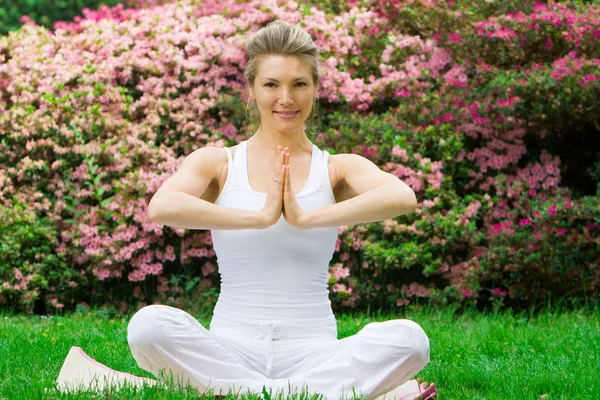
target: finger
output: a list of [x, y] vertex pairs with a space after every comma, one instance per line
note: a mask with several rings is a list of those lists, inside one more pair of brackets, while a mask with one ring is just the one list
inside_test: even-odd
[[[288, 162], [289, 154], [286, 149], [285, 151], [284, 149], [283, 166], [285, 167], [286, 166]], [[284, 171], [283, 169], [284, 181], [286, 177], [286, 171], [284, 167]], [[283, 182], [283, 183], [285, 187], [285, 182]]]
[[[289, 172], [290, 162], [290, 155], [291, 154], [287, 153], [285, 161], [286, 169], [286, 176], [290, 176]], [[291, 188], [291, 179], [290, 181], [290, 190]]]
[[[279, 179], [284, 177], [285, 176], [285, 172], [282, 168], [285, 164], [285, 155], [284, 151], [281, 151], [276, 159], [275, 177], [273, 178], [277, 177]], [[280, 181], [276, 182], [279, 183], [279, 182]]]
[[284, 189], [287, 195], [291, 194], [291, 182], [289, 170], [289, 165], [286, 165], [285, 168], [285, 185]]
[[283, 164], [282, 150], [280, 145], [277, 146], [278, 150], [278, 151], [276, 159], [275, 158], [276, 171], [279, 171], [279, 167]]
[[[285, 176], [285, 165], [281, 165], [278, 177], [278, 181], [277, 184], [280, 189], [284, 184]], [[278, 191], [281, 192], [281, 190]]]

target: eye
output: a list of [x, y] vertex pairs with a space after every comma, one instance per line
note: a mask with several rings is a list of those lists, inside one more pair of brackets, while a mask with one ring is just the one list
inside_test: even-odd
[[[265, 87], [274, 87], [275, 85], [275, 83], [271, 82], [264, 84]], [[306, 86], [308, 85], [304, 82], [298, 82], [297, 85], [302, 86]]]

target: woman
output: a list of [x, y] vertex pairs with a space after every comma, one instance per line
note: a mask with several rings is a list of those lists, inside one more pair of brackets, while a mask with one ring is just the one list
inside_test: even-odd
[[[415, 194], [408, 186], [361, 156], [350, 154], [330, 155], [312, 144], [305, 132], [305, 123], [314, 110], [319, 81], [318, 60], [319, 50], [307, 32], [277, 20], [256, 33], [247, 44], [248, 62], [245, 71], [250, 93], [251, 114], [259, 128], [251, 138], [231, 148], [206, 147], [196, 150], [184, 160], [179, 170], [161, 186], [150, 202], [149, 217], [153, 222], [186, 229], [210, 229], [222, 281], [221, 292], [208, 330], [186, 312], [169, 306], [151, 305], [138, 311], [128, 324], [128, 340], [133, 356], [140, 367], [157, 375], [165, 372], [202, 392], [208, 389], [225, 394], [228, 390], [260, 392], [263, 388], [286, 393], [301, 390], [323, 394], [329, 400], [363, 393], [370, 399], [386, 394], [388, 398], [431, 398], [436, 395], [433, 385], [425, 387], [410, 379], [429, 362], [429, 341], [423, 330], [411, 320], [396, 320], [369, 324], [354, 336], [338, 340], [335, 320], [328, 297], [327, 282], [328, 266], [333, 254], [339, 226], [383, 220], [413, 211], [416, 206]], [[95, 373], [121, 381], [141, 383], [140, 379], [96, 365]], [[76, 347], [72, 357], [84, 357], [84, 353]], [[65, 387], [68, 380], [66, 371], [60, 381]]]

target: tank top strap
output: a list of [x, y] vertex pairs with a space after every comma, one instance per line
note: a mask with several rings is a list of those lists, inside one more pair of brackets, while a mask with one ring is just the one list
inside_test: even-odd
[[329, 175], [328, 161], [330, 155], [327, 150], [322, 150], [322, 170], [320, 176], [322, 180], [320, 186], [323, 191], [331, 196], [335, 204], [335, 197], [333, 192]]
[[[229, 147], [225, 147], [228, 159], [228, 177], [231, 176], [235, 177], [236, 176], [236, 172], [234, 166], [234, 161], [231, 150]], [[237, 159], [237, 155], [236, 153], [236, 157]]]
[[233, 189], [239, 188], [238, 170], [236, 172], [236, 162], [238, 157], [239, 151], [239, 146], [235, 156], [234, 160], [231, 149], [229, 147], [225, 147], [227, 155], [228, 161], [227, 175], [224, 186], [219, 197], [220, 198], [222, 194], [226, 191]]
[[253, 192], [248, 180], [247, 163], [247, 140], [243, 140], [245, 141], [240, 142], [237, 149], [235, 154], [234, 165], [234, 169], [237, 175], [238, 179], [238, 183], [239, 187], [251, 192]]
[[246, 172], [247, 164], [246, 160], [247, 146], [247, 141], [242, 141], [238, 146], [237, 150], [236, 150], [234, 162], [235, 170], [239, 177], [243, 177]]
[[245, 157], [245, 141], [240, 143], [239, 143], [234, 157], [230, 148], [228, 147], [225, 148], [227, 152], [228, 160], [228, 171], [230, 171], [227, 175], [232, 174], [236, 180], [240, 177], [244, 176], [246, 166]]
[[322, 163], [324, 171], [324, 173], [328, 173], [328, 163], [329, 153], [325, 150], [323, 150], [322, 153]]
[[228, 165], [231, 165], [233, 160], [232, 158], [232, 154], [230, 149], [229, 147], [225, 147], [226, 153], [227, 153], [228, 161]]
[[304, 189], [301, 193], [305, 193], [306, 191], [307, 189], [310, 193], [315, 186], [315, 184], [319, 182], [320, 178], [321, 163], [320, 160], [320, 150], [313, 144], [311, 159], [311, 163], [309, 171], [309, 175]]

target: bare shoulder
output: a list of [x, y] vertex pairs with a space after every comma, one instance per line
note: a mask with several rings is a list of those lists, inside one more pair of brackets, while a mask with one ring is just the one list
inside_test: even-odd
[[382, 171], [377, 165], [367, 158], [357, 154], [338, 154], [331, 157], [332, 161], [332, 165], [335, 172], [335, 181], [334, 194], [338, 202], [352, 198], [376, 187], [387, 184], [402, 184], [395, 176], [387, 172]]
[[330, 155], [329, 167], [335, 171], [336, 177], [336, 182], [345, 180], [347, 174], [351, 172], [353, 168], [359, 167], [367, 165], [371, 165], [375, 166], [375, 164], [366, 158], [357, 154], [343, 153], [339, 153], [341, 154]]
[[204, 197], [205, 193], [210, 185], [210, 192], [218, 180], [221, 174], [223, 168], [227, 163], [227, 157], [226, 150], [222, 148], [212, 147], [203, 147], [194, 151], [185, 157], [176, 173], [166, 180], [156, 193], [174, 190], [184, 192], [197, 197]]
[[210, 174], [211, 179], [216, 179], [220, 176], [223, 169], [227, 164], [227, 154], [225, 148], [221, 148], [213, 146], [207, 146], [195, 150], [187, 156], [184, 162], [189, 158], [190, 159], [190, 163], [194, 165], [203, 172]]

